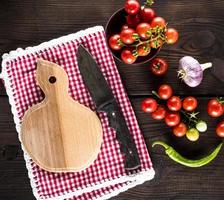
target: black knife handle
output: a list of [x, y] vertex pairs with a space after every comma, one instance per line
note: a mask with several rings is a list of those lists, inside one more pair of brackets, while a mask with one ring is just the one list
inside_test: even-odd
[[116, 138], [120, 143], [121, 149], [121, 151], [124, 155], [125, 163], [125, 169], [130, 170], [137, 169], [141, 165], [136, 146], [127, 126], [126, 122], [122, 113], [120, 109], [117, 104], [116, 100], [115, 99], [102, 107], [100, 111], [103, 111], [107, 113], [108, 118], [110, 127], [114, 129], [116, 132]]

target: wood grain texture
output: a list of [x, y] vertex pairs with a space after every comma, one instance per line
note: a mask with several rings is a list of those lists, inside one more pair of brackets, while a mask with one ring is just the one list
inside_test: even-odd
[[55, 172], [78, 172], [86, 168], [93, 163], [99, 153], [102, 142], [102, 127], [99, 119], [95, 112], [75, 101], [68, 95], [68, 77], [63, 68], [51, 62], [40, 59], [37, 62], [37, 68], [36, 79], [38, 84], [45, 94], [44, 100], [40, 103], [29, 108], [22, 119], [21, 132], [21, 140], [23, 145], [30, 156], [40, 167], [48, 171]]
[[[179, 139], [174, 137], [171, 133], [171, 129], [166, 126], [163, 122], [156, 122], [149, 117], [148, 114], [142, 113], [139, 105], [143, 98], [132, 98], [132, 104], [136, 112], [140, 126], [143, 132], [156, 172], [155, 179], [140, 186], [134, 188], [111, 199], [124, 200], [129, 199], [133, 200], [140, 199], [146, 200], [151, 199], [205, 199], [222, 199], [224, 187], [223, 184], [223, 169], [224, 157], [223, 158], [224, 149], [223, 148], [217, 158], [209, 165], [196, 169], [188, 168], [175, 163], [166, 156], [163, 149], [159, 147], [151, 148], [151, 143], [155, 140], [160, 139], [168, 142], [183, 155], [189, 158], [196, 159], [211, 152], [214, 147], [220, 142], [220, 139], [215, 135], [214, 130], [216, 124], [220, 119], [212, 119], [206, 115], [203, 107], [209, 99], [205, 97], [206, 98], [197, 98], [202, 104], [199, 110], [203, 119], [209, 122], [208, 130], [206, 133], [202, 133], [198, 142], [194, 143], [190, 143], [184, 138]], [[24, 161], [22, 157], [22, 150], [19, 150], [16, 158], [12, 160], [8, 160], [2, 153], [0, 157], [0, 170], [1, 174], [0, 189], [0, 198], [12, 200], [21, 199], [34, 199], [31, 192]], [[0, 133], [0, 151], [3, 151], [6, 146], [15, 143], [10, 140], [2, 142], [2, 137]], [[14, 127], [13, 123], [0, 112], [0, 121], [5, 120], [11, 127]], [[2, 98], [0, 102], [1, 107], [7, 103], [7, 98]], [[7, 133], [12, 137], [13, 137], [15, 131], [15, 130]], [[8, 104], [5, 109], [9, 110]], [[19, 149], [19, 145], [14, 144], [16, 145]], [[9, 192], [13, 190], [14, 192]]]
[[[206, 105], [211, 96], [224, 96], [223, 85], [211, 74], [211, 70], [206, 71], [203, 83], [195, 89], [188, 88], [176, 78], [176, 71], [179, 59], [185, 55], [190, 55], [196, 58], [202, 63], [218, 58], [224, 60], [224, 33], [224, 0], [199, 0], [195, 1], [185, 0], [156, 0], [153, 6], [158, 14], [162, 16], [174, 27], [180, 32], [180, 39], [178, 43], [172, 46], [164, 46], [158, 55], [168, 60], [170, 68], [167, 75], [161, 79], [157, 79], [149, 72], [149, 65], [132, 67], [117, 63], [124, 84], [130, 97], [143, 133], [145, 137], [156, 172], [156, 179], [134, 188], [111, 199], [122, 200], [150, 199], [161, 200], [166, 199], [190, 200], [194, 199], [201, 200], [222, 200], [224, 195], [223, 179], [224, 175], [224, 159], [222, 150], [216, 159], [210, 165], [197, 169], [192, 169], [176, 164], [165, 156], [164, 152], [160, 147], [150, 148], [152, 141], [159, 139], [166, 141], [184, 155], [192, 158], [209, 153], [220, 140], [213, 131], [218, 121], [207, 116], [206, 111]], [[123, 6], [124, 1], [110, 0], [89, 1], [85, 0], [41, 0], [37, 1], [23, 0], [0, 0], [0, 54], [17, 48], [36, 45], [42, 42], [98, 24], [105, 25], [112, 13]], [[181, 139], [174, 138], [167, 127], [162, 123], [153, 121], [148, 115], [141, 112], [140, 103], [144, 97], [148, 97], [152, 89], [156, 89], [162, 81], [172, 84], [177, 95], [185, 96], [190, 94], [201, 97], [199, 108], [202, 117], [209, 122], [209, 130], [205, 134], [201, 134], [200, 139], [197, 143], [189, 143], [185, 138]], [[31, 190], [20, 148], [12, 117], [3, 85], [0, 83], [0, 152], [0, 199], [9, 200], [16, 200], [20, 199], [29, 200], [34, 199]], [[18, 149], [18, 156], [12, 160], [6, 160], [7, 156], [2, 153], [6, 151], [13, 155], [15, 144]]]

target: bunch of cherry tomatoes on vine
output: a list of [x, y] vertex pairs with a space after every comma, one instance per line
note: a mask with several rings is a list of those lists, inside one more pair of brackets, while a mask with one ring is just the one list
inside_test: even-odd
[[[179, 35], [176, 29], [167, 27], [167, 23], [164, 18], [157, 16], [155, 12], [151, 7], [154, 2], [151, 0], [146, 1], [145, 5], [141, 6], [138, 0], [126, 0], [124, 7], [126, 14], [126, 23], [121, 28], [121, 32], [111, 36], [109, 39], [109, 45], [112, 50], [120, 53], [120, 56], [124, 63], [129, 64], [135, 63], [138, 57], [148, 56], [152, 49], [159, 49], [164, 43], [171, 44], [177, 42]], [[152, 118], [156, 120], [164, 120], [167, 125], [173, 128], [173, 134], [179, 137], [186, 136], [191, 141], [196, 141], [199, 137], [199, 132], [205, 132], [207, 129], [207, 123], [197, 117], [199, 113], [195, 111], [198, 105], [198, 102], [196, 98], [191, 96], [187, 97], [182, 100], [178, 97], [173, 95], [173, 90], [170, 85], [164, 84], [159, 87], [158, 92], [152, 91], [156, 98], [148, 98], [143, 101], [141, 105], [143, 111], [147, 113], [151, 113]], [[224, 100], [215, 98], [208, 101], [207, 110], [208, 114], [212, 117], [221, 117], [224, 113]], [[168, 63], [163, 58], [154, 58], [151, 63], [150, 68], [153, 74], [157, 76], [163, 76], [168, 71]], [[216, 128], [217, 136], [224, 137], [224, 121], [221, 121]]]
[[123, 61], [127, 64], [131, 64], [135, 62], [139, 56], [145, 56], [149, 55], [152, 49], [157, 49], [161, 47], [164, 43], [170, 44], [174, 44], [178, 39], [179, 33], [173, 28], [168, 28], [165, 19], [156, 15], [155, 11], [151, 8], [150, 8], [153, 3], [153, 0], [147, 0], [144, 6], [141, 7], [139, 1], [135, 0], [127, 0], [124, 7], [127, 14], [126, 19], [126, 24], [122, 25], [121, 32], [111, 36], [109, 39], [109, 45], [112, 50], [116, 51], [120, 51], [121, 56], [120, 56]]
[[[187, 138], [191, 141], [197, 141], [199, 138], [199, 132], [205, 132], [207, 129], [207, 123], [199, 118], [198, 117], [199, 112], [195, 112], [198, 105], [198, 102], [196, 98], [192, 96], [187, 97], [182, 100], [177, 96], [173, 96], [173, 90], [171, 86], [167, 84], [162, 84], [159, 88], [157, 92], [153, 91], [152, 92], [155, 96], [155, 98], [148, 98], [143, 101], [141, 105], [142, 110], [147, 113], [151, 113], [151, 117], [156, 120], [164, 120], [168, 126], [173, 128], [173, 134], [178, 137], [182, 137], [186, 135]], [[224, 101], [221, 99], [211, 99], [208, 103], [207, 110], [208, 114], [212, 117], [221, 117], [224, 113]], [[224, 121], [221, 121], [216, 128], [216, 132], [219, 137], [224, 137]]]

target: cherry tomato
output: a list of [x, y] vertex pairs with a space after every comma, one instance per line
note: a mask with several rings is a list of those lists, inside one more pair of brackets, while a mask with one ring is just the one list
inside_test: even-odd
[[136, 0], [127, 0], [124, 7], [125, 7], [125, 11], [130, 15], [135, 15], [139, 12], [140, 8], [140, 5], [138, 1]]
[[197, 99], [191, 96], [187, 97], [183, 100], [183, 108], [187, 111], [192, 111], [196, 109], [198, 104], [197, 101]]
[[139, 15], [129, 15], [126, 17], [126, 21], [129, 27], [135, 28], [140, 22], [140, 18]]
[[177, 41], [179, 37], [179, 35], [176, 29], [172, 28], [168, 28], [166, 32], [167, 44], [174, 44], [176, 41], [177, 43]]
[[109, 40], [109, 44], [111, 48], [111, 49], [116, 50], [120, 50], [122, 47], [123, 46], [119, 44], [120, 36], [119, 34], [114, 34], [116, 35], [111, 36]]
[[120, 34], [120, 38], [122, 41], [123, 42], [126, 44], [131, 44], [135, 42], [135, 37], [134, 39], [133, 35], [135, 32], [133, 29], [130, 28], [122, 30]]
[[199, 133], [197, 129], [193, 128], [192, 128], [188, 130], [186, 134], [186, 137], [189, 139], [187, 140], [193, 141], [197, 141], [199, 138]]
[[121, 53], [121, 57], [123, 61], [127, 64], [131, 64], [135, 62], [137, 58], [137, 57], [133, 55], [132, 49], [129, 49], [128, 48], [124, 49]]
[[152, 20], [151, 25], [152, 29], [153, 28], [157, 26], [162, 27], [162, 28], [166, 26], [166, 22], [165, 22], [164, 18], [160, 17], [156, 17]]
[[173, 94], [173, 90], [171, 86], [166, 84], [164, 84], [160, 86], [158, 90], [158, 94], [161, 99], [165, 100], [169, 99], [172, 95]]
[[137, 48], [138, 57], [139, 56], [146, 56], [150, 53], [151, 49], [151, 47], [147, 44], [141, 44], [143, 45], [139, 45]]
[[150, 38], [151, 36], [148, 32], [150, 28], [150, 25], [147, 23], [141, 23], [137, 26], [136, 31], [139, 35], [141, 39], [146, 40]]
[[216, 128], [216, 134], [220, 137], [224, 137], [224, 121], [223, 121], [219, 123]]
[[196, 129], [200, 132], [205, 132], [207, 129], [207, 123], [204, 121], [200, 120], [200, 121], [196, 123]]
[[173, 127], [173, 134], [178, 137], [182, 137], [186, 134], [187, 130], [187, 126], [182, 122], [177, 125], [178, 126]]
[[156, 58], [154, 59], [153, 59], [150, 66], [152, 73], [158, 76], [164, 75], [167, 71], [168, 67], [168, 63], [166, 62], [167, 61], [161, 58]]
[[174, 111], [179, 111], [180, 110], [182, 106], [181, 99], [180, 98], [176, 96], [172, 96], [172, 97], [168, 99], [167, 104], [167, 108], [168, 106], [169, 110]]
[[153, 39], [150, 43], [151, 47], [155, 49], [159, 48], [160, 47], [164, 44], [163, 40], [159, 38], [160, 39]]
[[180, 116], [178, 112], [169, 112], [171, 113], [167, 113], [165, 117], [165, 122], [168, 126], [172, 127], [178, 125], [180, 122]]
[[155, 14], [156, 15], [154, 10], [150, 8], [146, 7], [143, 8], [143, 10], [142, 8], [140, 12], [141, 18], [143, 21], [144, 22], [148, 22], [148, 23], [152, 21], [153, 18], [155, 18]]
[[142, 100], [141, 106], [142, 110], [147, 113], [151, 113], [155, 111], [156, 111], [157, 107], [157, 103], [155, 99], [151, 98], [149, 98], [145, 99], [143, 102]]
[[217, 99], [214, 99], [210, 100], [207, 107], [207, 111], [210, 116], [215, 117], [219, 117], [223, 114], [224, 110], [223, 111], [223, 106]]
[[121, 31], [129, 28], [127, 24], [126, 24], [122, 26]]
[[157, 120], [161, 120], [165, 118], [166, 114], [166, 110], [164, 106], [159, 105], [156, 110], [156, 111], [153, 112], [151, 116], [152, 116], [153, 119]]

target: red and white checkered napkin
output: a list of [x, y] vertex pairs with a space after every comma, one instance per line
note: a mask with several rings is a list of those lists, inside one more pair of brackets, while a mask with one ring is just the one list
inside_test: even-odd
[[94, 104], [83, 82], [77, 66], [77, 49], [79, 44], [83, 44], [91, 53], [99, 66], [118, 101], [128, 126], [136, 144], [141, 162], [141, 169], [130, 172], [125, 172], [123, 156], [120, 151], [120, 147], [115, 137], [115, 131], [109, 127], [107, 116], [103, 113], [99, 114], [100, 119], [103, 127], [103, 143], [101, 147], [101, 151], [93, 164], [85, 170], [77, 173], [54, 173], [48, 172], [42, 169], [33, 162], [26, 153], [24, 154], [34, 194], [37, 199], [67, 199], [71, 200], [75, 199], [79, 200], [94, 199], [106, 199], [118, 194], [119, 192], [124, 191], [154, 177], [154, 172], [150, 158], [142, 135], [133, 110], [123, 86], [117, 69], [110, 51], [107, 46], [103, 27], [99, 26], [44, 43], [36, 47], [27, 48], [26, 50], [18, 49], [7, 54], [3, 55], [3, 61], [2, 65], [3, 69], [2, 74], [12, 109], [18, 133], [20, 133], [20, 123], [25, 111], [30, 107], [40, 102], [43, 98], [40, 88], [36, 84], [35, 75], [37, 58], [42, 58], [56, 63], [65, 69], [69, 78], [69, 94], [77, 101], [95, 110]]

